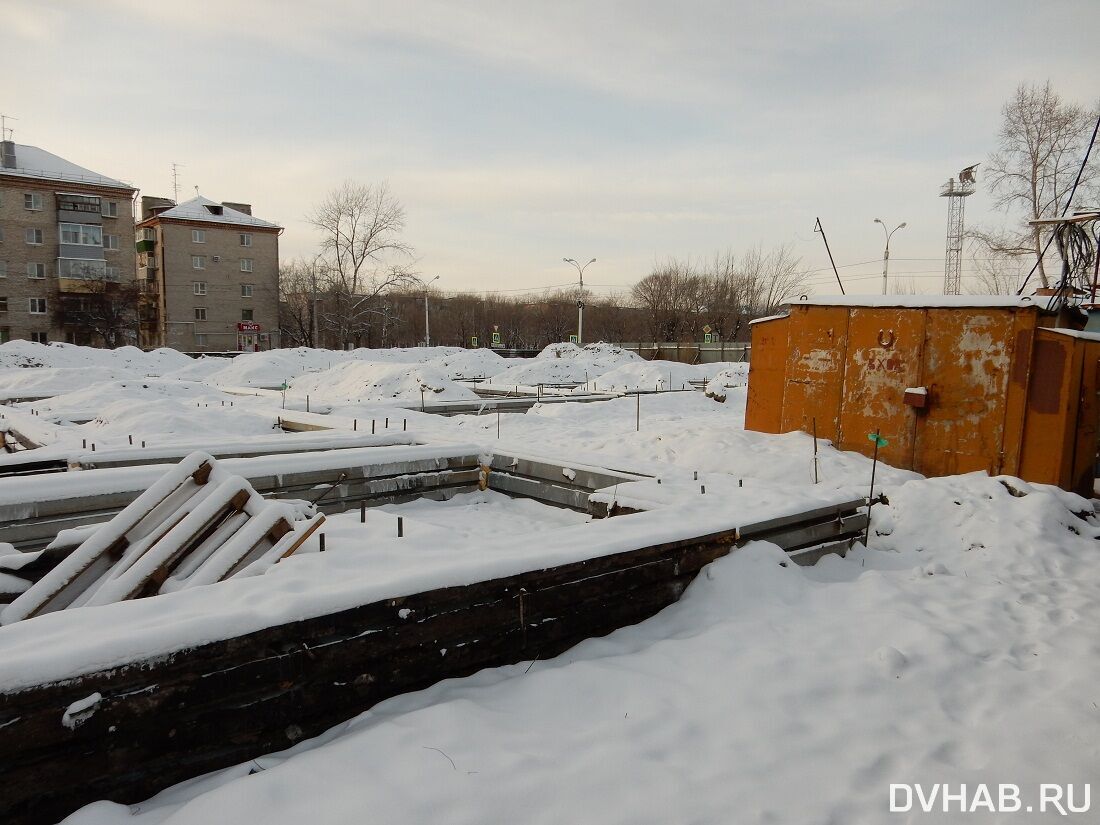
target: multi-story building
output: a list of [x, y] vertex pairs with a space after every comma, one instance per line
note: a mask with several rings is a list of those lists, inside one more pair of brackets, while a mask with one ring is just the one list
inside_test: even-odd
[[133, 206], [136, 189], [128, 184], [81, 167], [40, 148], [0, 140], [0, 342], [16, 338], [45, 342], [52, 340], [113, 346], [140, 341], [134, 304], [135, 260], [128, 241], [134, 226]]
[[142, 197], [142, 218], [136, 229], [139, 281], [145, 284], [147, 302], [157, 304], [158, 345], [194, 352], [239, 350], [252, 351], [278, 347], [278, 275], [279, 269], [278, 240], [283, 228], [252, 216], [250, 204], [231, 202], [219, 203], [201, 196], [179, 204], [164, 198]]

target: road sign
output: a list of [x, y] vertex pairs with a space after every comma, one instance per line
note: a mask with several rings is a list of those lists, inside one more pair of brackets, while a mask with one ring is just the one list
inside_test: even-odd
[[569, 342], [574, 344], [578, 344], [579, 343], [579, 339], [578, 335], [572, 334], [570, 335], [569, 336]]
[[703, 329], [704, 333], [711, 333], [712, 331], [712, 327], [708, 324], [704, 325]]
[[704, 343], [708, 344], [712, 343], [712, 335], [709, 331], [704, 334]]
[[491, 332], [491, 341], [492, 345], [497, 346], [501, 345], [501, 334], [498, 332]]
[[478, 336], [470, 336], [470, 345], [473, 349], [478, 347]]

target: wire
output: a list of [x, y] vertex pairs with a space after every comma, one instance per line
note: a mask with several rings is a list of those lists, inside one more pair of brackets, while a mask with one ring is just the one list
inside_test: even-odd
[[[1064, 206], [1060, 217], [1064, 217], [1069, 209], [1088, 162], [1093, 147], [1096, 141], [1098, 132], [1100, 132], [1100, 116], [1098, 116], [1093, 132], [1074, 183]], [[1052, 233], [1041, 253], [1016, 294], [1021, 294], [1032, 276], [1045, 256], [1056, 234]], [[1061, 292], [1063, 285], [1060, 284], [1058, 292]], [[1048, 308], [1053, 308], [1053, 300]]]

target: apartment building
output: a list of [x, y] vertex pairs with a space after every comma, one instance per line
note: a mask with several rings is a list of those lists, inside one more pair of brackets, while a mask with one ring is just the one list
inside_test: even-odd
[[133, 230], [135, 187], [81, 167], [41, 148], [0, 140], [0, 342], [16, 339], [110, 345], [139, 342], [138, 320], [126, 292], [134, 290], [136, 265], [128, 242]]
[[147, 310], [158, 317], [158, 344], [190, 352], [264, 350], [279, 347], [278, 322], [278, 240], [283, 228], [253, 216], [250, 204], [234, 202], [218, 202], [200, 196], [178, 204], [164, 198], [142, 197], [142, 218], [136, 228], [139, 280], [144, 286], [146, 303], [156, 305]]

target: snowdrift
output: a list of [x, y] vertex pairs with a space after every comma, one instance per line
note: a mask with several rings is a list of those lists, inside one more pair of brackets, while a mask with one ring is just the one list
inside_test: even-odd
[[443, 370], [428, 364], [377, 363], [357, 361], [344, 362], [329, 369], [300, 376], [290, 383], [289, 392], [298, 397], [307, 395], [320, 404], [331, 404], [350, 401], [421, 401], [421, 390], [428, 401], [451, 400], [476, 400], [477, 396], [471, 390], [456, 383]]

